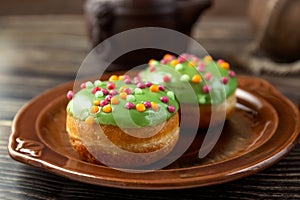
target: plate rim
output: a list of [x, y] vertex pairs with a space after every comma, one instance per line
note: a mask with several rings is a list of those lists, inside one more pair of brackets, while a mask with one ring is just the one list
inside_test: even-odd
[[[162, 171], [165, 173], [169, 173], [173, 171], [190, 172], [176, 178], [181, 182], [175, 181], [163, 184], [162, 185], [161, 180], [158, 182], [153, 181], [150, 183], [145, 182], [141, 183], [137, 183], [135, 179], [126, 179], [126, 183], [120, 182], [120, 178], [112, 177], [108, 179], [100, 179], [91, 174], [81, 173], [78, 171], [73, 171], [38, 158], [33, 157], [27, 154], [23, 154], [15, 149], [15, 144], [16, 134], [15, 130], [16, 124], [22, 113], [26, 111], [33, 103], [35, 101], [44, 95], [54, 91], [55, 89], [68, 87], [68, 85], [72, 85], [73, 81], [65, 83], [42, 93], [24, 105], [16, 115], [13, 121], [11, 134], [9, 138], [8, 149], [9, 155], [14, 159], [23, 163], [28, 164], [71, 179], [74, 180], [97, 185], [130, 189], [178, 189], [198, 187], [222, 183], [238, 179], [244, 177], [244, 176], [253, 174], [266, 168], [278, 161], [292, 149], [296, 145], [300, 138], [299, 134], [300, 128], [300, 119], [298, 110], [294, 104], [269, 83], [261, 78], [246, 76], [238, 76], [238, 80], [246, 82], [253, 81], [266, 87], [263, 89], [278, 97], [286, 103], [296, 116], [295, 129], [293, 133], [294, 137], [285, 142], [283, 146], [267, 158], [260, 161], [253, 165], [249, 164], [246, 168], [242, 166], [240, 170], [236, 170], [231, 173], [226, 173], [226, 178], [222, 177], [207, 183], [199, 182], [199, 176], [192, 175], [192, 171], [197, 171], [197, 167], [191, 167], [173, 170], [158, 170], [151, 173], [161, 173]], [[93, 166], [100, 169], [113, 170], [104, 166], [95, 165]], [[65, 158], [72, 162], [77, 160], [61, 155], [60, 156]], [[250, 88], [249, 90], [243, 89], [248, 92], [253, 93]], [[257, 91], [258, 96], [260, 91]], [[89, 165], [93, 165], [93, 164], [88, 163]]]

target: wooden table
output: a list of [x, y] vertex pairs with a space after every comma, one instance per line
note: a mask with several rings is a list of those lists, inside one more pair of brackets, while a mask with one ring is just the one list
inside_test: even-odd
[[[82, 16], [12, 16], [0, 18], [0, 156], [0, 199], [75, 199], [79, 198], [88, 199], [96, 198], [101, 199], [172, 199], [176, 198], [181, 199], [221, 198], [246, 199], [300, 199], [300, 143], [295, 147], [286, 157], [276, 164], [254, 175], [224, 184], [198, 188], [170, 191], [151, 191], [129, 190], [109, 188], [91, 185], [70, 180], [15, 161], [7, 154], [7, 145], [13, 118], [19, 109], [32, 98], [44, 91], [75, 78], [78, 67], [89, 51], [89, 46], [85, 30], [85, 26]], [[204, 18], [195, 28], [193, 35], [213, 56], [222, 56], [227, 59], [234, 54], [238, 55], [253, 39], [249, 26], [244, 19], [210, 19]], [[299, 75], [287, 76], [278, 76], [263, 74], [261, 77], [269, 81], [297, 105], [300, 98], [300, 82]], [[240, 74], [246, 74], [248, 72], [234, 65]]]

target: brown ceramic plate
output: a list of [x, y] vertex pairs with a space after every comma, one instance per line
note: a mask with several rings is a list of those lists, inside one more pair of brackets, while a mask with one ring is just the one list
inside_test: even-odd
[[[42, 94], [31, 101], [19, 111], [14, 120], [8, 148], [10, 156], [16, 160], [37, 167], [42, 168], [53, 173], [75, 180], [98, 185], [134, 189], [169, 189], [186, 188], [217, 184], [241, 178], [255, 173], [273, 164], [285, 156], [295, 145], [299, 141], [300, 119], [298, 110], [290, 101], [279, 93], [275, 88], [265, 81], [258, 78], [248, 77], [239, 77], [239, 88], [237, 92], [238, 101], [236, 110], [225, 124], [220, 139], [212, 151], [203, 159], [198, 159], [197, 154], [203, 138], [205, 135], [201, 129], [190, 148], [177, 160], [166, 168], [146, 173], [129, 173], [117, 170], [104, 166], [91, 164], [80, 160], [69, 144], [65, 128], [65, 107], [67, 103], [65, 96], [66, 92], [73, 87], [73, 83], [66, 83]], [[187, 133], [180, 133], [184, 137]]]

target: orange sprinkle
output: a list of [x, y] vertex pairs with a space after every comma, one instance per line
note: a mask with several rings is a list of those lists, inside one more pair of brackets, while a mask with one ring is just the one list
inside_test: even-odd
[[86, 118], [85, 121], [86, 124], [91, 125], [94, 123], [94, 117], [92, 116], [90, 116]]
[[154, 59], [150, 59], [148, 63], [150, 65], [151, 65], [157, 61]]
[[102, 108], [103, 112], [108, 113], [112, 111], [111, 105], [109, 104], [107, 105], [106, 105]]
[[224, 62], [220, 63], [220, 66], [224, 69], [229, 69], [230, 67], [229, 63], [227, 62]]
[[137, 111], [142, 112], [146, 110], [146, 108], [144, 104], [140, 103], [138, 103], [138, 105], [137, 103], [135, 107]]
[[151, 108], [156, 111], [158, 110], [158, 104], [154, 102], [151, 102]]
[[149, 90], [152, 92], [158, 92], [159, 91], [159, 87], [156, 85], [154, 84], [150, 86]]
[[188, 64], [189, 67], [195, 67], [195, 63], [192, 61], [191, 60]]
[[120, 95], [121, 100], [122, 99], [126, 99], [127, 95], [127, 93], [125, 92], [121, 92]]
[[192, 82], [197, 83], [199, 83], [201, 80], [201, 76], [197, 74], [198, 75], [194, 75], [192, 78]]
[[99, 110], [98, 106], [92, 106], [90, 110], [91, 113], [94, 114], [98, 112]]
[[165, 54], [163, 58], [163, 60], [171, 60], [173, 56], [169, 54]]
[[175, 59], [171, 61], [170, 64], [170, 65], [174, 67], [179, 63], [177, 59]]
[[118, 76], [116, 75], [112, 75], [111, 77], [110, 75], [109, 81], [114, 81], [118, 80]]
[[95, 106], [100, 106], [100, 100], [94, 100], [93, 103]]
[[212, 57], [210, 56], [205, 56], [204, 59], [204, 61], [208, 61], [206, 62], [212, 61]]
[[111, 101], [111, 104], [115, 105], [119, 103], [119, 99], [118, 98], [114, 96], [115, 97], [112, 97], [110, 101]]

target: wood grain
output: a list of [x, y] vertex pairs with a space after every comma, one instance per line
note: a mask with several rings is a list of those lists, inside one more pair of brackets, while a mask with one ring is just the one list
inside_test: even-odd
[[[78, 68], [89, 50], [89, 44], [86, 36], [84, 22], [82, 16], [25, 16], [20, 17], [0, 17], [0, 133], [0, 199], [8, 200], [39, 199], [143, 199], [195, 199], [213, 199], [220, 198], [243, 199], [300, 199], [300, 148], [299, 144], [281, 161], [259, 173], [239, 180], [224, 184], [200, 188], [171, 191], [147, 191], [116, 189], [96, 186], [69, 180], [65, 178], [48, 173], [12, 160], [7, 153], [7, 144], [11, 129], [11, 123], [14, 116], [21, 107], [32, 98], [44, 91], [64, 82], [74, 79]], [[198, 23], [194, 31], [195, 38], [199, 41], [215, 56], [223, 56], [228, 59], [232, 54], [236, 54], [248, 45], [253, 38], [246, 20], [225, 18], [219, 19], [215, 18], [205, 20]], [[276, 86], [280, 91], [294, 102], [298, 103], [300, 96], [299, 88], [300, 82], [299, 76], [274, 76], [266, 74], [261, 76]], [[233, 67], [243, 74], [249, 73], [241, 70], [233, 63]]]

